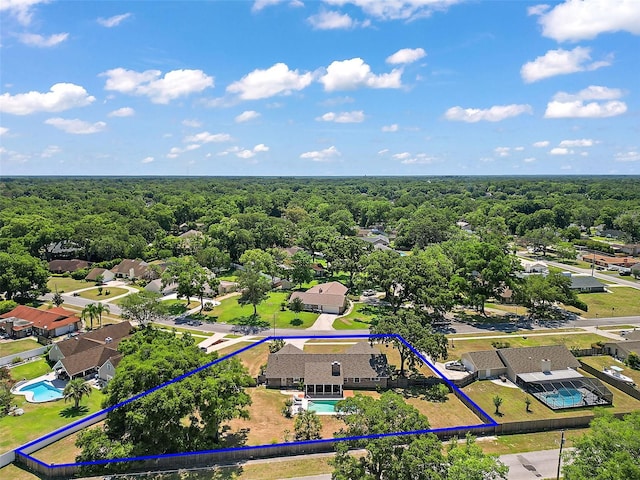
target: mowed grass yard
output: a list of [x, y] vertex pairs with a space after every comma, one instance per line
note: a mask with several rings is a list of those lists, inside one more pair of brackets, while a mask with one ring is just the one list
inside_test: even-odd
[[[260, 319], [272, 326], [275, 318], [276, 328], [297, 328], [304, 329], [310, 327], [318, 317], [318, 313], [306, 312], [295, 313], [286, 308], [283, 312], [281, 308], [281, 303], [287, 301], [288, 293], [284, 292], [269, 292], [267, 300], [258, 305], [257, 312]], [[234, 296], [222, 300], [220, 305], [215, 306], [213, 310], [204, 314], [219, 322], [233, 324], [237, 324], [243, 318], [250, 318], [253, 314], [253, 305], [241, 306], [238, 302], [238, 296]]]
[[79, 292], [78, 293], [79, 296], [86, 299], [100, 301], [107, 300], [111, 298], [123, 295], [129, 292], [127, 289], [118, 287], [102, 287], [102, 293], [100, 293], [99, 287]]
[[16, 354], [33, 349], [37, 348], [41, 346], [33, 337], [17, 340], [9, 340], [0, 342], [0, 357], [2, 357]]
[[570, 307], [567, 309], [574, 311], [583, 317], [588, 318], [594, 318], [631, 316], [640, 315], [640, 290], [631, 287], [621, 286], [608, 286], [609, 293], [601, 293], [579, 294], [578, 297], [588, 305], [588, 312], [582, 312]]
[[76, 280], [70, 277], [52, 276], [47, 280], [47, 286], [51, 292], [55, 292], [56, 290], [60, 293], [66, 293], [81, 289], [88, 288], [96, 284], [93, 282], [88, 282], [84, 280]]
[[624, 368], [623, 374], [629, 377], [638, 385], [640, 385], [640, 371], [629, 368], [624, 364], [607, 355], [600, 356], [580, 357], [579, 360], [592, 367], [600, 371], [601, 371], [606, 367], [608, 368], [613, 365]]
[[334, 329], [339, 330], [357, 330], [368, 329], [375, 318], [391, 311], [391, 308], [377, 306], [364, 303], [354, 303], [352, 310], [348, 315], [337, 318], [333, 324]]

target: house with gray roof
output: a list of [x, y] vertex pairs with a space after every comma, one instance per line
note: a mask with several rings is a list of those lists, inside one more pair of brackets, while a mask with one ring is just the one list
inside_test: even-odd
[[461, 361], [471, 373], [477, 372], [479, 380], [491, 378], [506, 374], [507, 368], [499, 356], [496, 350], [488, 350], [484, 351], [468, 352], [462, 354]]
[[[620, 360], [625, 361], [630, 353], [633, 352], [640, 355], [640, 339], [630, 338], [627, 336], [628, 339], [623, 341], [617, 342], [605, 342], [604, 348], [605, 352], [614, 357]], [[635, 337], [636, 335], [632, 336]]]
[[605, 285], [594, 277], [587, 275], [571, 275], [571, 282], [570, 289], [577, 290], [582, 293], [587, 293], [606, 292]]
[[300, 298], [304, 305], [304, 310], [316, 312], [336, 314], [342, 314], [347, 306], [347, 299], [346, 295], [348, 288], [338, 282], [329, 282], [313, 286], [305, 292], [294, 292], [289, 299], [289, 304], [296, 298]]
[[266, 385], [270, 388], [294, 388], [302, 384], [306, 397], [327, 397], [342, 398], [344, 389], [365, 389], [386, 388], [389, 376], [389, 368], [386, 356], [375, 347], [366, 342], [361, 342], [351, 346], [345, 353], [335, 354], [313, 354], [307, 353], [291, 344], [287, 344], [277, 352], [269, 355], [265, 374]]

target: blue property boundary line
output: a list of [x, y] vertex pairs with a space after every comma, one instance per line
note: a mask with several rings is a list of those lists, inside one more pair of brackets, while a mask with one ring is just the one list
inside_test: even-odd
[[[192, 455], [239, 451], [245, 451], [286, 446], [315, 444], [351, 441], [444, 432], [462, 429], [472, 430], [499, 425], [493, 418], [472, 400], [459, 388], [437, 369], [434, 364], [410, 344], [402, 336], [395, 334], [347, 334], [343, 335], [322, 335], [314, 336], [304, 335], [282, 336], [270, 336], [199, 367], [151, 389], [136, 395], [111, 407], [104, 409], [24, 445], [15, 451], [16, 455], [21, 456], [49, 469], [108, 464], [181, 457]], [[60, 434], [91, 419], [108, 413], [154, 392], [200, 372], [214, 365], [266, 342], [274, 340], [292, 340], [294, 339], [376, 339], [385, 340], [396, 339], [405, 345], [447, 384], [480, 412], [487, 423], [451, 427], [379, 434], [281, 443], [264, 445], [227, 448], [208, 450], [120, 458], [61, 464], [48, 464], [22, 451], [47, 439]]]

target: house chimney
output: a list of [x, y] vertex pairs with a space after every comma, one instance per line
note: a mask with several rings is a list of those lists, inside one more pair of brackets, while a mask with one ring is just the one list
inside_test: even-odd
[[340, 363], [336, 361], [335, 360], [332, 364], [332, 373], [331, 371], [332, 376], [340, 376]]
[[541, 369], [542, 373], [549, 374], [551, 370], [551, 360], [549, 359], [542, 359], [541, 362]]

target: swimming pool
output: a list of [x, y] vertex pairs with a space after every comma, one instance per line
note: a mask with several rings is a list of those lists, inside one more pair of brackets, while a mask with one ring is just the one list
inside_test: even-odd
[[552, 408], [563, 408], [579, 406], [583, 404], [583, 394], [578, 390], [574, 388], [560, 388], [555, 392], [544, 395], [545, 402]]
[[63, 390], [56, 387], [46, 380], [42, 380], [37, 382], [24, 385], [18, 388], [15, 392], [17, 394], [25, 395], [27, 401], [34, 403], [46, 402], [56, 400], [63, 398]]
[[319, 414], [336, 414], [335, 406], [339, 400], [315, 400], [308, 402], [307, 410], [314, 411]]

